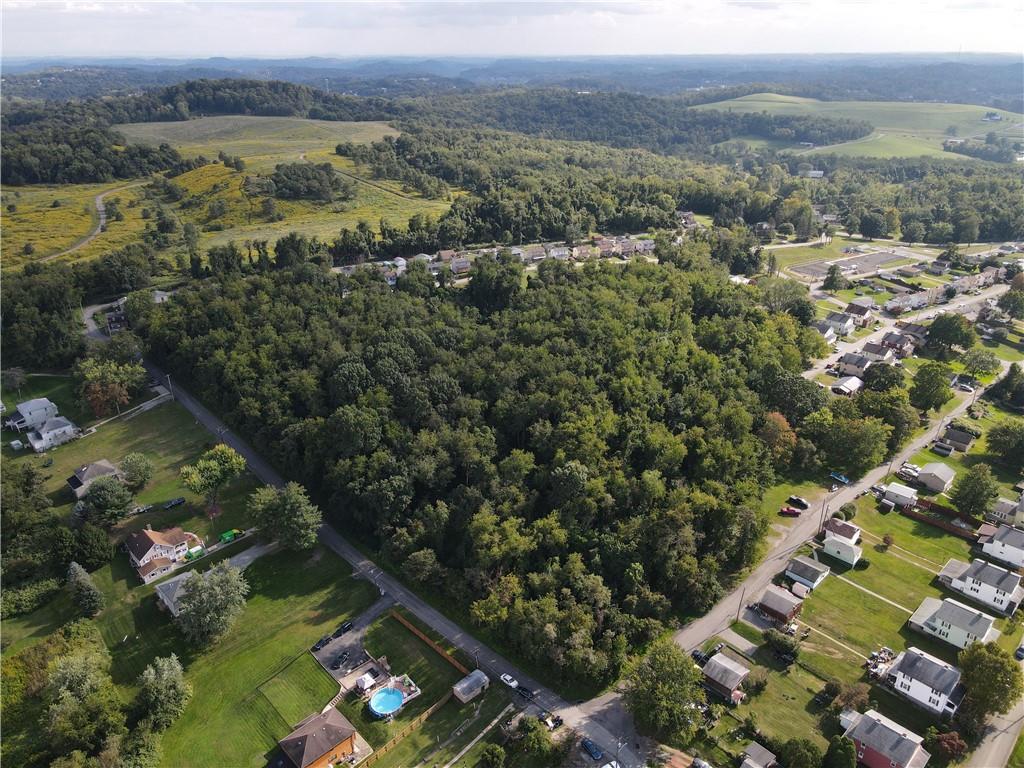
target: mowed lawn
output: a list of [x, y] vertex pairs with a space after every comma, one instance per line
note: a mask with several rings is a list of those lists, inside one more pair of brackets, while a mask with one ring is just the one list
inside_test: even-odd
[[[193, 698], [180, 719], [163, 735], [163, 766], [178, 768], [218, 768], [222, 766], [263, 766], [278, 742], [299, 720], [322, 709], [337, 691], [329, 676], [320, 669], [306, 651], [316, 639], [345, 619], [352, 619], [372, 604], [377, 592], [365, 582], [352, 579], [350, 566], [332, 553], [318, 548], [314, 553], [278, 553], [261, 558], [244, 572], [251, 589], [246, 608], [230, 634], [209, 650], [186, 654], [187, 676], [194, 689]], [[164, 635], [178, 636], [166, 615], [162, 623], [153, 622], [147, 642]]]
[[384, 744], [420, 713], [438, 701], [462, 675], [459, 671], [397, 620], [389, 615], [380, 619], [369, 628], [364, 639], [364, 647], [373, 657], [387, 656], [393, 675], [407, 674], [421, 690], [421, 694], [410, 702], [389, 723], [376, 718], [365, 703], [355, 696], [345, 698], [338, 707], [374, 748]]

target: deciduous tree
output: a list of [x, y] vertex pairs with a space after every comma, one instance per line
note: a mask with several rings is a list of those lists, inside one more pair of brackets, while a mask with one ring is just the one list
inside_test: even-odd
[[993, 474], [989, 465], [984, 463], [979, 463], [972, 466], [967, 470], [958, 474], [950, 494], [950, 499], [954, 505], [960, 512], [979, 518], [989, 511], [999, 492], [999, 483]]
[[208, 646], [228, 632], [244, 609], [246, 596], [250, 590], [240, 571], [223, 561], [201, 575], [193, 571], [188, 576], [181, 589], [180, 612], [176, 619], [179, 627], [190, 643], [198, 647]]
[[990, 429], [986, 438], [989, 449], [997, 455], [1005, 463], [1009, 466], [1018, 469], [1024, 468], [1024, 419], [1010, 417], [1000, 422]]
[[950, 386], [951, 372], [947, 365], [936, 362], [929, 362], [922, 366], [914, 377], [913, 383], [909, 391], [909, 395], [911, 404], [924, 411], [939, 409], [954, 396]]
[[287, 548], [300, 550], [312, 548], [316, 544], [318, 531], [322, 522], [322, 513], [309, 499], [304, 488], [296, 482], [289, 482], [283, 488], [278, 489], [268, 486], [257, 490], [249, 498], [249, 512], [254, 524], [265, 538], [278, 541]]
[[144, 487], [152, 477], [154, 471], [152, 462], [145, 454], [134, 452], [126, 455], [121, 461], [120, 468], [127, 486], [136, 491]]
[[989, 715], [1007, 713], [1024, 693], [1024, 679], [1019, 665], [1010, 653], [994, 643], [974, 643], [959, 653], [958, 662], [962, 675], [961, 679], [965, 689], [965, 696], [956, 716], [974, 733], [979, 733]]
[[245, 459], [227, 444], [218, 444], [206, 452], [193, 464], [182, 467], [180, 475], [185, 486], [193, 492], [203, 496], [209, 509], [216, 510], [220, 492], [233, 479], [241, 474], [246, 468]]
[[641, 731], [663, 739], [684, 740], [693, 734], [698, 724], [699, 716], [692, 704], [703, 700], [704, 695], [700, 685], [700, 672], [685, 653], [674, 643], [663, 641], [654, 645], [648, 654], [635, 668], [626, 685], [625, 696], [626, 703]]
[[128, 488], [117, 478], [111, 475], [98, 478], [92, 482], [84, 498], [85, 506], [90, 519], [105, 525], [113, 525], [128, 516], [132, 508], [133, 498]]
[[185, 679], [183, 668], [176, 655], [172, 654], [166, 657], [157, 657], [146, 667], [138, 681], [139, 692], [138, 697], [139, 705], [156, 730], [165, 730], [180, 716], [192, 695], [192, 687]]

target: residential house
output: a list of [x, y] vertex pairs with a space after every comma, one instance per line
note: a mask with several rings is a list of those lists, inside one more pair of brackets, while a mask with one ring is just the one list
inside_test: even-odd
[[802, 584], [812, 590], [821, 584], [829, 574], [830, 570], [828, 566], [818, 561], [803, 555], [798, 555], [789, 561], [784, 575], [797, 583]]
[[326, 768], [340, 765], [356, 752], [357, 730], [346, 717], [334, 707], [330, 707], [325, 712], [312, 715], [304, 720], [289, 734], [277, 743], [294, 768]]
[[437, 256], [438, 260], [444, 263], [448, 263], [457, 257], [457, 252], [452, 249], [443, 249], [438, 251]]
[[911, 338], [900, 333], [896, 332], [888, 332], [883, 337], [881, 341], [881, 345], [890, 349], [901, 359], [909, 356], [913, 354], [915, 346]]
[[975, 642], [985, 643], [995, 641], [1001, 633], [994, 627], [995, 619], [991, 616], [950, 598], [940, 600], [927, 596], [909, 620], [909, 624], [912, 629], [937, 638], [957, 648], [963, 649]]
[[[159, 602], [159, 606], [168, 611], [172, 617], [178, 617], [181, 608], [180, 601], [185, 583], [195, 571], [189, 571], [170, 578], [155, 586], [155, 592]], [[169, 572], [170, 568], [168, 565], [159, 575]], [[205, 577], [200, 574], [200, 578]]]
[[707, 689], [717, 694], [730, 703], [739, 703], [743, 698], [741, 687], [750, 672], [748, 666], [720, 652], [710, 658], [703, 667], [704, 684]]
[[790, 592], [774, 585], [769, 585], [758, 601], [758, 607], [769, 617], [781, 623], [788, 623], [801, 612], [803, 600]]
[[836, 312], [830, 312], [826, 318], [826, 322], [831, 326], [838, 336], [846, 336], [853, 332], [856, 326], [856, 321], [854, 317], [846, 313]]
[[968, 451], [975, 438], [972, 434], [963, 430], [959, 429], [952, 425], [947, 426], [943, 436], [943, 441], [950, 444], [957, 450], [963, 452]]
[[831, 324], [823, 320], [814, 322], [811, 327], [819, 333], [829, 345], [834, 344], [837, 339], [837, 334]]
[[945, 464], [937, 462], [933, 462], [923, 466], [919, 472], [917, 481], [927, 489], [935, 493], [944, 493], [952, 484], [956, 474], [952, 468]]
[[760, 221], [755, 223], [754, 228], [754, 235], [763, 240], [768, 240], [772, 238], [774, 231], [774, 227], [769, 221]]
[[896, 356], [893, 350], [878, 343], [872, 342], [866, 342], [861, 351], [862, 355], [873, 363], [879, 363], [887, 365], [893, 364], [896, 360]]
[[451, 272], [456, 276], [466, 275], [471, 271], [472, 263], [468, 258], [462, 257], [458, 257], [451, 260], [450, 265]]
[[910, 277], [910, 278], [919, 276], [923, 271], [922, 267], [918, 265], [905, 265], [897, 269], [898, 274], [904, 277]]
[[93, 482], [101, 477], [112, 476], [120, 480], [122, 476], [118, 468], [106, 459], [102, 459], [98, 461], [83, 465], [74, 471], [73, 475], [66, 481], [76, 499], [81, 499], [85, 496]]
[[861, 531], [860, 527], [853, 523], [842, 519], [841, 517], [832, 517], [824, 524], [824, 532], [826, 537], [830, 536], [844, 538], [855, 544], [859, 542], [861, 538]]
[[568, 260], [571, 254], [570, 248], [563, 246], [552, 246], [547, 251], [547, 257], [562, 261]]
[[854, 376], [848, 376], [838, 380], [830, 389], [835, 394], [843, 396], [851, 396], [855, 394], [863, 387], [863, 380]]
[[481, 669], [475, 669], [466, 676], [455, 683], [452, 690], [454, 697], [464, 704], [470, 701], [488, 688], [489, 684], [489, 678]]
[[960, 593], [974, 602], [981, 604], [1001, 614], [1010, 615], [1015, 612], [1024, 596], [1024, 588], [1021, 584], [1021, 576], [1017, 573], [980, 559], [974, 559], [970, 564], [956, 559], [949, 559], [938, 576], [939, 581], [948, 588]]
[[838, 361], [838, 368], [840, 376], [854, 376], [859, 378], [863, 378], [865, 372], [872, 363], [872, 361], [864, 355], [853, 352], [847, 352], [840, 357]]
[[29, 432], [27, 436], [28, 442], [36, 453], [40, 453], [68, 442], [75, 438], [79, 430], [73, 422], [61, 416], [57, 416], [48, 419], [34, 430]]
[[591, 244], [581, 244], [573, 247], [572, 254], [573, 259], [577, 261], [584, 261], [594, 257], [598, 252]]
[[412, 257], [412, 261], [419, 262], [426, 264], [433, 262], [435, 257], [429, 254], [421, 252], [416, 254]]
[[152, 292], [153, 304], [159, 304], [166, 303], [172, 297], [172, 293], [164, 291], [155, 288]]
[[[820, 179], [824, 177], [825, 172], [821, 170], [808, 169], [810, 170], [804, 170], [799, 172], [799, 175], [804, 178], [811, 179]], [[802, 142], [801, 144], [811, 144], [813, 147], [813, 143], [808, 142], [806, 143]]]
[[639, 239], [634, 242], [634, 249], [638, 254], [647, 255], [651, 254], [655, 251], [656, 245], [655, 241], [650, 239]]
[[943, 260], [937, 260], [932, 261], [928, 266], [926, 270], [930, 273], [936, 275], [943, 275], [950, 271], [950, 262]]
[[832, 518], [824, 525], [824, 537], [822, 548], [824, 553], [849, 566], [855, 566], [862, 556], [863, 552], [858, 543], [861, 537], [861, 531], [858, 526], [838, 518]]
[[844, 312], [855, 318], [855, 322], [858, 327], [866, 327], [872, 324], [874, 320], [870, 307], [863, 304], [851, 303], [845, 308]]
[[540, 261], [546, 258], [547, 252], [543, 245], [536, 244], [534, 245], [530, 245], [523, 248], [524, 262], [533, 262]]
[[47, 398], [36, 398], [18, 404], [15, 410], [5, 422], [8, 427], [17, 431], [32, 430], [42, 425], [48, 420], [58, 415], [58, 407]]
[[132, 566], [136, 568], [140, 577], [144, 583], [148, 583], [172, 570], [172, 565], [185, 557], [189, 550], [190, 543], [197, 540], [195, 536], [184, 531], [180, 528], [176, 527], [161, 531], [154, 531], [149, 528], [131, 533], [127, 538], [126, 545]]
[[899, 507], [913, 507], [917, 505], [918, 499], [917, 491], [914, 489], [899, 483], [891, 482], [885, 487], [884, 499]]
[[940, 717], [953, 717], [963, 696], [963, 687], [960, 683], [961, 674], [959, 669], [912, 646], [898, 655], [888, 670], [886, 681], [896, 693]]
[[692, 211], [677, 210], [675, 213], [675, 217], [682, 228], [687, 229], [697, 227], [697, 222], [695, 217], [695, 213]]
[[927, 340], [928, 330], [926, 326], [920, 324], [907, 322], [898, 322], [899, 333], [910, 338], [915, 347], [923, 347]]
[[992, 510], [987, 516], [990, 520], [1011, 525], [1017, 525], [1024, 524], [1024, 493], [1021, 493], [1017, 501], [1001, 497], [997, 499]]
[[595, 244], [601, 258], [610, 258], [616, 256], [620, 253], [620, 248], [617, 242], [610, 238], [599, 238]]
[[844, 736], [854, 742], [858, 763], [869, 768], [924, 768], [930, 758], [930, 754], [922, 747], [923, 738], [874, 710], [867, 710], [863, 714], [849, 709], [840, 715], [840, 722], [845, 731]]
[[757, 742], [752, 742], [743, 749], [741, 756], [743, 759], [740, 768], [776, 768], [778, 765], [776, 755]]
[[985, 541], [979, 540], [982, 545], [982, 552], [992, 558], [1017, 568], [1024, 566], [1024, 531], [1010, 526], [1002, 525], [989, 537]]

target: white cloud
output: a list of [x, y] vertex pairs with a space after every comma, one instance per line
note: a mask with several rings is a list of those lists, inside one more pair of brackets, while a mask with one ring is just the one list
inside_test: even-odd
[[915, 0], [696, 0], [607, 1], [539, 0], [416, 0], [328, 2], [296, 2], [196, 0], [192, 2], [153, 0], [121, 1], [29, 2], [7, 0], [2, 7], [4, 56], [255, 56], [259, 57], [413, 55], [596, 55], [603, 54], [939, 51], [1020, 51], [1023, 6], [1015, 0], [948, 0], [945, 4]]

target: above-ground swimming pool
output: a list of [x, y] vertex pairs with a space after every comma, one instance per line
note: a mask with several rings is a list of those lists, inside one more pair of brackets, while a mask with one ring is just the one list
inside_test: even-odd
[[369, 707], [374, 714], [379, 717], [384, 717], [393, 714], [399, 710], [403, 704], [404, 700], [404, 696], [401, 691], [393, 687], [385, 687], [373, 694], [369, 701]]

